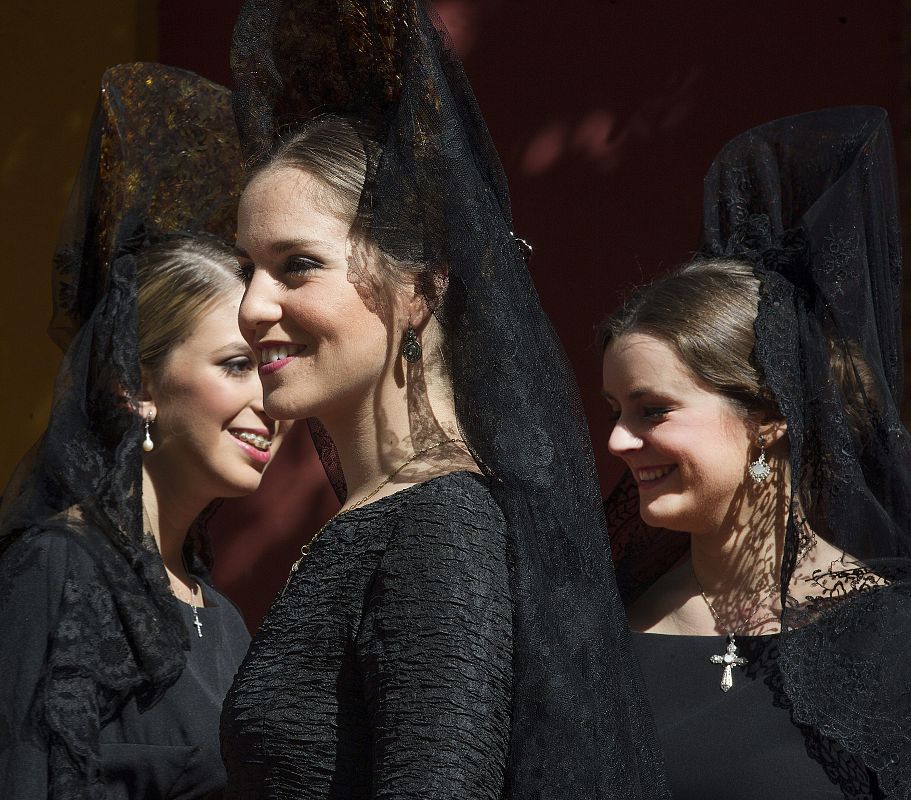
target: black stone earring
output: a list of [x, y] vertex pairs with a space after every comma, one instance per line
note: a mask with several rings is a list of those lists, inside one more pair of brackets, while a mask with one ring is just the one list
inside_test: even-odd
[[416, 332], [410, 325], [405, 334], [404, 340], [402, 345], [401, 352], [403, 358], [411, 364], [420, 360], [422, 356], [422, 347], [417, 337]]

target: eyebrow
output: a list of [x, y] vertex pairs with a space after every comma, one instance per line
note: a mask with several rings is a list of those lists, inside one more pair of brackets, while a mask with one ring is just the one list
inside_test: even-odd
[[297, 238], [293, 239], [281, 240], [271, 244], [269, 249], [276, 254], [282, 254], [289, 251], [297, 249], [320, 249], [325, 244], [319, 240], [303, 238]]
[[230, 353], [238, 353], [238, 351], [245, 353], [251, 351], [248, 343], [242, 340], [239, 340], [223, 346], [214, 350], [212, 354], [216, 356], [218, 355]]
[[[628, 399], [634, 400], [639, 399], [644, 396], [651, 395], [657, 395], [662, 396], [664, 392], [642, 387], [637, 387], [628, 393]], [[616, 400], [611, 394], [602, 388], [601, 391], [601, 395], [608, 400]]]
[[[281, 255], [287, 252], [298, 249], [320, 249], [324, 246], [324, 242], [314, 239], [298, 238], [275, 241], [269, 246], [269, 250], [275, 255]], [[249, 260], [253, 260], [249, 253], [239, 246], [235, 245], [233, 249], [236, 256]]]

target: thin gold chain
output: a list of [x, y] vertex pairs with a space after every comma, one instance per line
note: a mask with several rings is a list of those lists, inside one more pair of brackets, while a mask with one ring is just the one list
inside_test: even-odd
[[370, 492], [347, 509], [336, 513], [323, 525], [309, 541], [301, 547], [301, 557], [293, 564], [285, 585], [286, 589], [291, 577], [298, 569], [304, 558], [309, 555], [312, 547], [331, 523], [336, 519], [362, 506], [375, 496], [403, 470], [417, 459], [447, 444], [465, 443], [462, 438], [449, 438], [415, 452], [406, 460], [390, 473]]

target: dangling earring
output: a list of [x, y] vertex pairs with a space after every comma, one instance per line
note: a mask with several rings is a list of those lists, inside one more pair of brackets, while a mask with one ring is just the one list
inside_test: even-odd
[[754, 461], [749, 463], [748, 473], [756, 485], [760, 484], [768, 478], [771, 473], [771, 469], [766, 459], [765, 442], [765, 437], [759, 434], [757, 442], [761, 449], [759, 457]]
[[150, 433], [150, 425], [154, 420], [153, 412], [150, 410], [145, 420], [145, 438], [142, 444], [142, 447], [145, 452], [151, 452], [154, 448], [154, 443], [151, 438]]
[[416, 331], [409, 325], [405, 335], [401, 350], [402, 357], [411, 364], [420, 360], [422, 356], [422, 347], [417, 337]]

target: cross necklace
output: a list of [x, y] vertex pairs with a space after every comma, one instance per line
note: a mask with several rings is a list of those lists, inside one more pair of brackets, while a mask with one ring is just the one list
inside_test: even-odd
[[202, 626], [198, 613], [198, 606], [196, 600], [197, 593], [201, 594], [199, 582], [193, 577], [194, 584], [191, 595], [191, 602], [192, 612], [194, 619], [193, 625], [196, 627], [199, 639], [203, 637]]
[[[720, 628], [727, 631], [727, 646], [724, 654], [710, 656], [711, 663], [723, 665], [720, 687], [723, 692], [729, 691], [733, 686], [733, 666], [743, 667], [748, 664], [748, 659], [737, 655], [736, 633], [726, 625], [708, 598], [694, 571], [694, 577], [702, 597]], [[776, 588], [774, 584], [769, 590], [761, 594], [741, 627], [741, 631], [748, 630], [750, 624], [765, 600], [774, 593]]]

